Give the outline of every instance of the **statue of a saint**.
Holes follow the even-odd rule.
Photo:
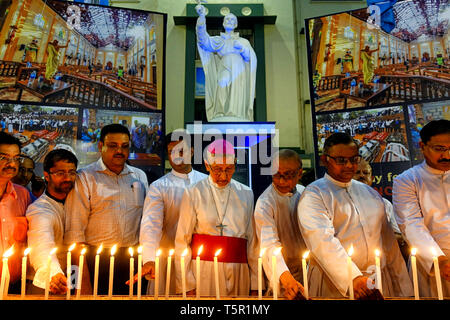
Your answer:
[[[218,36],[209,36],[206,30],[205,7],[200,4],[196,6],[196,10],[199,16],[196,27],[198,49],[205,74],[205,104],[207,117],[208,121],[222,122],[227,121],[246,121],[253,122],[253,106],[255,94],[256,73],[257,61],[256,55],[248,40],[240,37],[234,30],[237,26],[237,17],[233,14],[229,14],[224,17],[223,24],[225,32]]]

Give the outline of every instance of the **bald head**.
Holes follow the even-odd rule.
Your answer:
[[[282,149],[274,154],[273,157],[273,163],[278,165],[279,160],[286,161],[293,161],[297,162],[300,168],[302,168],[302,161],[298,153],[290,149]]]

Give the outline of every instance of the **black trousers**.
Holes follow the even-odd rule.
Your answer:
[[[124,283],[130,279],[130,257],[127,246],[122,248],[118,248],[114,256],[114,270],[113,291],[113,295],[129,295],[129,286]],[[98,289],[98,295],[108,295],[109,286],[110,264],[110,249],[104,249],[100,255],[99,264]],[[86,253],[86,261],[89,271],[92,288],[93,290],[94,286],[95,259],[97,248],[91,246]],[[134,274],[137,274],[138,261],[138,257],[135,250],[134,259]],[[145,295],[148,281],[143,278],[142,281],[142,287],[141,294]],[[137,295],[137,281],[133,288],[133,294]]]

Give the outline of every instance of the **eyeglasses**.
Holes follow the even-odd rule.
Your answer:
[[[277,173],[273,175],[273,178],[277,180],[281,180],[282,177],[285,180],[292,180],[297,176],[298,176],[300,168],[295,171],[285,172],[287,173],[281,174],[278,171]]]
[[[327,154],[326,155],[327,157],[333,159],[336,163],[338,165],[346,165],[348,160],[351,164],[359,164],[362,159],[363,158],[359,155],[351,157],[333,157]]]
[[[130,145],[124,145],[120,146],[115,144],[106,144],[106,146],[108,149],[115,150],[121,149],[124,150],[128,150],[130,147]]]
[[[72,178],[76,177],[76,171],[72,171],[66,172],[62,171],[59,171],[55,172],[51,172],[48,174],[56,176],[58,178],[62,178],[66,176]]]
[[[427,146],[435,152],[438,153],[444,153],[448,151],[450,151],[450,147],[447,147],[439,145],[428,145],[427,143]]]
[[[225,173],[227,175],[232,175],[234,173],[235,169],[234,167],[229,167],[224,170],[220,168],[212,168],[211,166],[211,169],[212,173],[216,175],[221,175],[219,174]]]
[[[0,162],[7,162],[5,163],[12,162],[19,163],[23,161],[23,157],[19,156],[13,157],[9,157],[5,155],[0,155]]]

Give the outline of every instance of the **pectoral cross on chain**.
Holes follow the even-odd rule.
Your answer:
[[[219,225],[216,225],[216,228],[220,228],[220,236],[223,236],[223,230],[226,226],[227,228],[227,225],[224,225],[222,221]]]

